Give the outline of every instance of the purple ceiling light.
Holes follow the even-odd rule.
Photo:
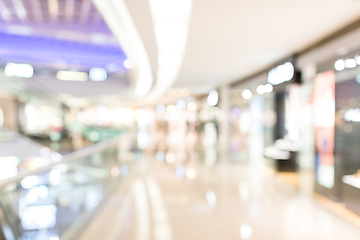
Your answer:
[[[82,67],[88,68],[95,67],[107,68],[115,65],[119,69],[125,69],[123,63],[127,58],[120,46],[109,46],[93,45],[84,43],[65,41],[51,38],[23,36],[0,33],[0,58],[7,61],[26,62],[33,62],[56,63],[66,64],[70,67],[75,62]]]

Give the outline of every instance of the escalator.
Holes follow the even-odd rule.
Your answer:
[[[117,185],[121,183],[124,178],[129,172],[129,164],[121,156],[122,147],[132,144],[118,144],[124,141],[125,136],[110,139],[64,156],[60,162],[51,162],[47,165],[31,171],[25,171],[14,177],[0,181],[0,239],[15,240],[58,240],[77,239],[86,225],[94,215],[106,198]]]

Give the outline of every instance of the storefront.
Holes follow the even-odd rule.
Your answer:
[[[315,191],[337,201],[344,201],[347,207],[360,215],[360,208],[358,203],[360,203],[360,177],[358,173],[360,166],[359,155],[360,157],[360,149],[358,146],[360,139],[360,112],[359,108],[360,104],[360,49],[317,66],[317,74],[314,80],[314,99],[313,103],[314,115],[315,151],[315,172],[316,178]]]
[[[307,92],[304,96],[303,109],[302,114],[308,117],[302,118],[306,124],[304,124],[300,135],[303,142],[309,143],[301,150],[301,155],[312,161],[315,175],[315,181],[314,186],[315,192],[336,201],[344,202],[348,209],[360,214],[360,177],[358,173],[360,166],[359,156],[360,150],[358,146],[360,133],[360,106],[360,44],[358,40],[360,30],[356,29],[321,45],[317,46],[300,55],[297,61],[297,67],[301,69],[304,83]],[[308,111],[309,107],[313,110]]]
[[[266,156],[267,164],[279,171],[295,171],[297,168],[297,146],[299,138],[298,120],[299,96],[299,91],[300,75],[296,70],[294,66],[295,57],[291,57],[282,61],[271,69],[239,83],[232,88],[230,95],[232,106],[231,117],[232,115],[232,141],[231,145],[233,154],[237,154],[239,159],[246,159],[259,158],[258,153]]]
[[[298,159],[299,141],[299,135],[300,93],[300,88],[301,78],[300,74],[295,67],[296,56],[286,59],[269,71],[267,81],[274,86],[274,110],[276,114],[276,123],[273,129],[273,142],[271,146],[266,148],[265,155],[272,160],[273,166],[275,170],[283,172],[297,172],[299,163]]]
[[[231,155],[234,160],[245,162],[250,161],[262,161],[263,157],[262,152],[269,138],[267,129],[273,127],[273,124],[268,125],[264,124],[264,116],[271,111],[273,94],[271,93],[272,89],[270,85],[271,91],[264,92],[265,90],[258,92],[256,90],[258,86],[266,86],[266,74],[263,73],[248,79],[232,86],[231,90],[229,92],[230,104],[231,108],[230,113],[231,137],[230,135]],[[270,131],[271,138],[270,142],[272,142],[272,135]]]

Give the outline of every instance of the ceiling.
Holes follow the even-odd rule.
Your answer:
[[[0,53],[1,57],[0,64],[4,61],[16,61],[32,63],[36,67],[41,68],[46,64],[46,69],[53,68],[59,70],[68,70],[73,65],[79,65],[78,68],[82,68],[86,71],[93,67],[97,67],[106,68],[110,65],[115,65],[119,69],[124,69],[123,62],[127,59],[125,53],[117,46],[108,45],[108,46],[77,42],[46,37],[25,36],[0,33]]]
[[[248,76],[270,67],[277,62],[293,54],[302,50],[360,18],[360,0],[255,0],[251,1],[239,0],[193,0],[186,48],[181,69],[173,88],[189,88],[192,94],[202,94],[221,85],[244,79]],[[118,42],[91,0],[0,0],[0,52],[2,61],[10,59],[22,58],[27,61],[40,62],[43,67],[50,68],[45,62],[48,57],[40,51],[43,46],[49,46],[50,57],[63,55],[54,68],[67,69],[74,67],[72,63],[102,67],[117,65],[121,66],[126,57]],[[112,81],[100,83],[102,87],[89,83],[62,82],[54,79],[45,80],[36,76],[33,82],[21,81],[30,88],[53,94],[67,92],[82,97],[92,97],[105,94],[118,94],[129,87],[130,81],[122,79],[117,83]],[[156,84],[158,65],[158,53],[152,17],[148,0],[124,0],[148,55],[150,67]],[[14,47],[13,37],[22,41],[21,47]],[[57,51],[51,52],[51,45]],[[92,58],[96,61],[87,61]]]
[[[93,4],[91,0],[6,0],[0,0],[0,32],[18,35],[35,36],[50,37],[58,39],[102,45],[118,45],[118,43],[105,23],[103,18]]]
[[[0,68],[4,67],[7,62],[31,63],[35,68],[34,76],[30,79],[6,78],[0,70],[0,82],[4,83],[4,79],[12,80],[11,89],[16,89],[15,93],[24,92],[55,97],[60,93],[66,93],[76,97],[84,97],[98,100],[105,94],[115,95],[124,94],[124,90],[128,89],[130,84],[130,72],[123,66],[127,57],[101,15],[94,5],[91,0],[0,0]],[[88,81],[84,82],[62,81],[56,79],[56,71],[61,70],[68,70],[87,71],[94,67],[106,68],[108,72],[108,80],[104,82],[94,82]]]
[[[46,22],[51,22],[58,23],[65,22],[72,23],[77,22],[85,24],[104,24],[103,18],[93,5],[91,0],[1,0],[0,5],[1,9],[0,13],[2,22],[16,22],[21,23],[25,21],[28,22],[35,22],[39,23]]]
[[[190,89],[192,93],[205,93],[218,86],[240,80],[258,72],[293,54],[302,50],[360,18],[360,1],[354,0],[257,0],[250,1],[240,0],[193,0],[191,19],[189,29],[186,51],[181,71],[174,86],[181,88],[186,87]],[[152,70],[156,73],[156,48],[152,21],[149,13],[148,0],[127,0],[126,3],[146,48],[152,65]]]

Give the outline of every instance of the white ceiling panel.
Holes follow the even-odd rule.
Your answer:
[[[240,0],[193,0],[191,19],[189,29],[185,56],[179,76],[174,87],[188,87],[194,92],[201,91],[205,92],[219,85],[236,81],[258,72],[291,55],[302,50],[360,18],[360,1],[348,0],[256,0],[249,1]],[[141,0],[132,0],[131,5],[131,13],[135,23],[142,23],[137,26],[145,45],[153,44],[154,40],[153,34],[144,34],[153,26],[148,14],[137,14],[134,6],[139,6],[139,12],[145,10],[140,7]],[[149,51],[149,56],[155,58],[153,47]]]

